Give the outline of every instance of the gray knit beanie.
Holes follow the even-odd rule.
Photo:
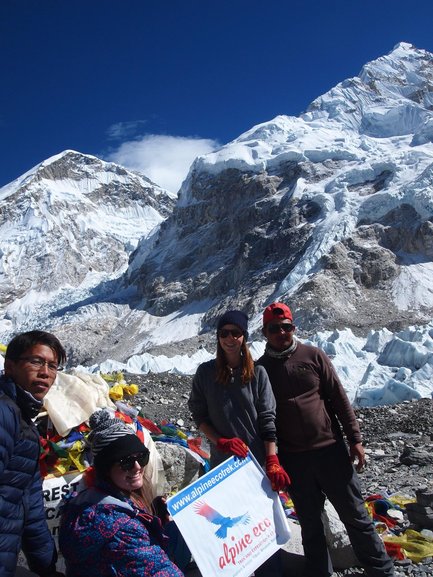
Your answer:
[[[122,421],[112,416],[107,409],[99,409],[90,416],[89,423],[91,430],[87,438],[87,442],[94,457],[94,465],[96,469],[105,470],[109,469],[111,465],[125,457],[136,453],[147,452],[148,450],[135,434],[132,428]]]

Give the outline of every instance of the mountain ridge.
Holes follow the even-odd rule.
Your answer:
[[[426,277],[421,282],[428,295],[428,303],[396,304],[393,292],[397,292],[401,270],[405,264],[418,258],[431,266],[432,168],[432,133],[426,143],[413,145],[414,134],[408,130],[421,130],[420,122],[408,123],[402,108],[401,80],[402,70],[418,84],[410,88],[412,96],[420,83],[428,105],[433,85],[432,55],[401,42],[390,54],[364,66],[361,73],[367,84],[358,77],[342,83],[314,101],[303,115],[297,118],[281,116],[252,128],[229,144],[195,161],[180,191],[179,202],[161,230],[158,246],[134,278],[154,314],[165,315],[182,305],[207,296],[217,303],[204,317],[204,326],[211,325],[220,311],[227,307],[240,306],[255,318],[254,329],[259,330],[259,311],[269,300],[284,299],[294,304],[301,325],[306,329],[351,327],[365,331],[374,326],[400,328],[409,322],[426,322],[431,315],[432,300]],[[400,113],[393,118],[395,135],[379,137],[356,131],[348,118],[356,117],[356,127],[363,128],[375,102],[375,121],[379,126],[380,113],[395,109],[395,99]],[[385,76],[389,85],[372,84],[371,77],[394,63],[393,71]],[[357,90],[357,109],[348,108],[347,85],[351,87],[350,100],[356,100],[353,90]],[[412,283],[419,282],[422,275],[414,263],[410,274]],[[419,105],[426,125],[433,118],[431,110]],[[361,314],[368,304],[374,312],[370,320]],[[180,285],[179,297],[173,302],[172,293]],[[162,276],[164,284],[154,282]],[[171,236],[163,236],[168,228]]]
[[[94,295],[95,289],[101,298],[107,295],[106,284],[120,277],[127,268],[129,256],[140,242],[141,248],[151,246],[156,229],[173,208],[174,197],[143,176],[111,163],[73,151],[65,151],[46,160],[0,191],[1,220],[0,225],[0,286],[2,290],[2,331],[5,335],[38,323],[49,323],[50,316]]]

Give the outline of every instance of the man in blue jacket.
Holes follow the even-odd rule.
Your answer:
[[[43,399],[52,385],[59,369],[66,359],[66,352],[56,336],[43,331],[36,330],[17,335],[10,342],[5,353],[4,372],[0,377],[0,577],[13,577],[16,569],[18,553],[22,549],[26,557],[30,570],[42,577],[51,577],[56,575],[55,565],[57,558],[56,548],[46,522],[42,494],[42,484],[39,468],[39,459],[40,449],[38,432],[32,420],[41,409]]]

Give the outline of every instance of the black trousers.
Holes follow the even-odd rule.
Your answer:
[[[254,572],[255,577],[282,577],[282,565],[281,550],[279,550],[266,561],[258,568]]]
[[[394,577],[394,564],[387,554],[384,546],[365,507],[358,477],[351,462],[345,443],[340,441],[326,448],[297,453],[289,453],[279,446],[279,460],[292,480],[289,489],[301,527],[305,559],[305,577],[329,577],[333,571],[325,536],[322,518],[325,499],[327,497],[334,507],[345,526],[355,553],[368,577]]]

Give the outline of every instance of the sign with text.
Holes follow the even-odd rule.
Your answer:
[[[72,493],[77,492],[83,488],[83,473],[76,471],[57,477],[53,476],[43,479],[43,495],[46,519],[49,527],[53,536],[57,539],[58,535],[60,520],[60,507],[63,497]]]
[[[71,493],[81,490],[83,487],[83,473],[76,471],[57,477],[55,476],[48,477],[44,479],[42,488],[44,503],[45,514],[48,526],[53,536],[58,549],[58,536],[60,521],[60,508],[63,497]],[[26,567],[27,565],[25,558],[21,551],[18,561],[18,565]],[[64,561],[60,553],[57,565],[57,570],[64,570]]]
[[[272,490],[270,483],[263,471],[250,452],[246,459],[230,458],[166,501],[168,509],[186,541],[202,574],[208,577],[247,577],[286,542],[290,537],[290,530],[278,494]]]

